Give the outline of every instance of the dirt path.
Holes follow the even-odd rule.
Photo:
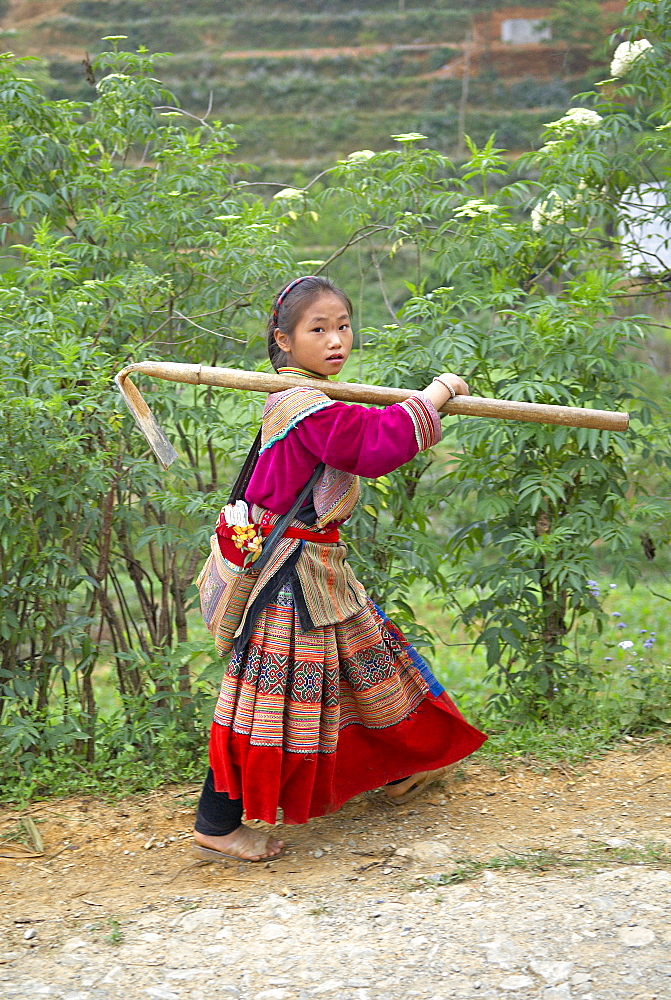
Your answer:
[[[580,767],[540,771],[522,766],[501,774],[476,762],[406,806],[394,808],[378,792],[357,798],[336,814],[300,827],[280,828],[289,848],[281,860],[261,865],[195,863],[188,848],[197,788],[174,788],[109,806],[85,798],[38,802],[25,812],[0,813],[1,853],[16,856],[0,858],[0,998],[52,997],[61,1000],[200,1000],[206,996],[269,1000],[386,1000],[500,997],[599,1000],[671,1000],[671,868],[643,851],[651,844],[671,846],[671,748],[641,744]],[[44,856],[28,858],[17,843],[20,816],[32,818],[44,841]],[[473,881],[441,885],[464,857],[490,866]],[[539,850],[565,852],[566,864],[534,873],[529,866]],[[520,867],[496,869],[503,857]],[[580,863],[591,852],[598,852],[593,864]]]

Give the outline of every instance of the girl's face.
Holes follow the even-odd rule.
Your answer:
[[[338,296],[331,293],[324,293],[310,303],[306,308],[296,325],[292,335],[288,335],[278,329],[275,330],[275,339],[278,345],[287,356],[287,364],[299,367],[323,376],[327,376],[339,373],[351,352],[353,337],[349,316],[345,305]]]

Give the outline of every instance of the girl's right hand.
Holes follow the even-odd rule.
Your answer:
[[[458,375],[454,373],[446,372],[434,378],[432,382],[423,392],[433,403],[438,410],[453,397],[448,386],[449,385],[453,391],[454,395],[470,395],[468,384]]]

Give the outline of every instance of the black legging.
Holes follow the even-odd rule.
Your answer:
[[[232,799],[224,792],[216,792],[214,785],[214,779],[212,769],[208,769],[198,807],[195,828],[198,832],[208,836],[224,836],[232,832],[240,826],[242,818],[243,808],[242,798]]]
[[[242,798],[236,799],[231,799],[226,792],[215,791],[212,768],[208,769],[198,807],[195,828],[200,833],[207,836],[224,836],[231,833],[240,826],[242,820],[243,806]],[[388,785],[395,785],[407,779],[403,778],[389,782]]]

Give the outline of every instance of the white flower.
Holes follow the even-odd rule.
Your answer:
[[[610,68],[610,77],[617,78],[624,76],[631,68],[636,60],[648,50],[653,48],[651,43],[644,38],[632,42],[626,41],[619,44],[614,52]]]
[[[367,149],[362,149],[351,153],[347,156],[347,160],[351,162],[361,161],[369,159],[375,155],[374,151]]]
[[[391,138],[398,142],[404,143],[417,141],[428,138],[424,135],[416,132],[414,132],[392,135]]]
[[[532,227],[534,231],[539,231],[546,225],[565,222],[570,211],[585,200],[585,191],[587,187],[585,181],[581,180],[577,187],[574,197],[567,200],[561,198],[554,189],[550,191],[547,200],[538,203],[532,210],[531,215]]]
[[[111,73],[100,79],[96,84],[96,89],[101,93],[110,89],[110,85],[114,86],[114,81],[125,81],[132,78],[127,74],[121,73]]]
[[[601,116],[593,110],[579,107],[569,109],[563,117],[556,121],[545,124],[547,128],[553,129],[560,134],[569,134],[580,129],[596,126],[603,120]]]
[[[493,204],[487,204],[481,199],[471,199],[454,211],[454,217],[463,217],[474,218],[480,215],[489,215],[497,211],[497,206]]]
[[[553,223],[562,223],[565,219],[566,211],[569,206],[567,202],[560,198],[555,190],[551,190],[546,200],[537,204],[531,211],[532,230],[539,231],[546,225]]]
[[[564,148],[564,141],[560,139],[556,139],[549,141],[542,146],[540,150],[541,153],[553,153],[556,147],[559,147],[558,153]]]
[[[293,187],[289,187],[281,190],[274,195],[274,200],[282,199],[289,200],[303,197],[304,191]]]
[[[618,646],[621,648],[626,650],[632,648],[634,644],[633,641],[629,640],[624,640],[620,642],[619,641]]]

